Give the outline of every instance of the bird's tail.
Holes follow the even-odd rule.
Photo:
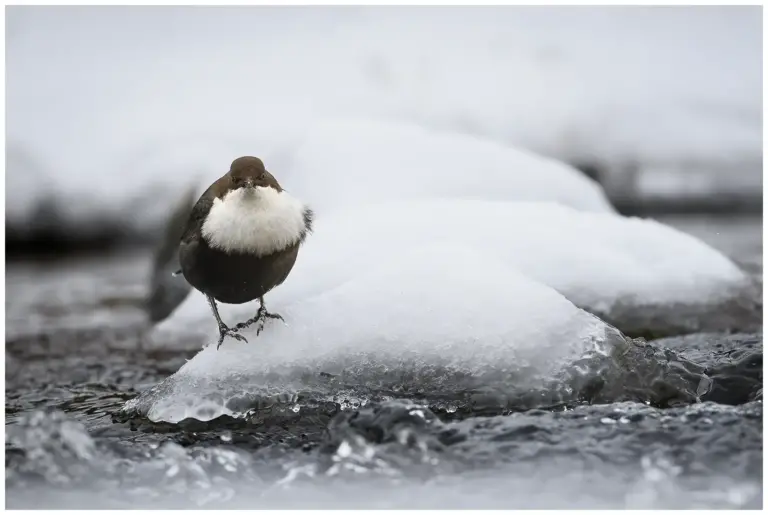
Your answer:
[[[182,272],[179,265],[179,243],[186,223],[194,206],[197,191],[197,187],[190,187],[175,204],[169,215],[163,236],[157,243],[154,256],[148,294],[144,307],[150,322],[152,326],[169,317],[173,312],[185,299],[191,290],[191,285],[182,277],[178,277]]]

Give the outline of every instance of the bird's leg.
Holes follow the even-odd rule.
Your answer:
[[[259,298],[260,303],[260,307],[257,313],[257,317],[260,316],[261,320],[259,327],[257,329],[257,337],[263,329],[265,323],[267,319],[275,319],[285,323],[284,319],[280,314],[268,312],[265,306],[263,297]]]
[[[240,323],[235,326],[236,330],[244,329],[255,323],[259,323],[257,330],[257,337],[263,329],[267,318],[278,319],[284,322],[283,316],[275,313],[271,313],[267,311],[264,302],[264,297],[259,297],[260,306],[256,315],[252,318],[245,322]]]
[[[230,336],[239,341],[247,342],[245,337],[236,333],[237,329],[238,328],[232,329],[225,325],[220,316],[214,298],[208,295],[205,295],[217,322],[219,331],[219,338],[217,346],[217,350],[220,347],[225,337]]]

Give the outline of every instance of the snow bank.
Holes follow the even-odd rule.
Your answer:
[[[487,140],[459,133],[430,130],[413,124],[357,119],[335,119],[316,123],[300,141],[286,164],[284,181],[289,182],[293,192],[313,206],[319,214],[348,206],[393,200],[423,198],[460,198],[514,201],[552,201],[587,211],[614,212],[599,185],[568,165]]]
[[[33,222],[35,201],[53,198],[59,202],[58,223],[81,224],[109,216],[140,229],[157,222],[165,202],[146,196],[151,186],[167,193],[180,181],[210,181],[237,155],[259,154],[270,162],[308,121],[318,117],[348,115],[415,121],[431,128],[458,130],[565,160],[580,159],[626,164],[693,162],[724,163],[729,174],[738,168],[728,163],[762,159],[761,17],[759,8],[553,8],[527,7],[435,8],[377,7],[276,8],[13,7],[7,13],[7,111],[8,181],[7,214],[11,223]]]
[[[320,213],[375,201],[421,198],[474,198],[494,200],[521,200],[552,201],[588,211],[613,211],[601,187],[573,167],[528,152],[460,133],[425,129],[416,125],[388,120],[369,120],[350,117],[320,119],[262,138],[265,162],[286,188],[309,203]],[[135,162],[135,171],[125,164],[121,166],[127,178],[125,187],[116,191],[109,176],[97,176],[90,184],[91,194],[65,213],[71,222],[84,226],[103,221],[102,217],[93,218],[95,213],[108,212],[128,227],[138,230],[147,230],[168,215],[174,199],[190,184],[197,184],[200,191],[228,170],[232,157],[247,153],[247,146],[223,140],[191,138],[179,144],[154,149]],[[29,204],[10,201],[11,220],[33,215]],[[61,178],[50,181],[62,195],[75,196],[78,185]],[[24,187],[33,187],[39,180],[28,178],[16,183],[24,192]],[[39,198],[45,191],[32,193]]]
[[[245,333],[250,340],[248,344],[227,340],[218,351],[214,345],[205,348],[169,379],[125,406],[129,409],[137,409],[151,419],[177,422],[189,417],[207,421],[223,414],[238,415],[253,407],[256,399],[275,395],[300,409],[296,394],[317,403],[352,394],[365,399],[360,390],[391,391],[413,390],[423,395],[444,396],[481,386],[499,388],[502,394],[545,386],[568,364],[588,353],[609,353],[611,344],[622,339],[614,329],[574,306],[557,292],[521,275],[517,270],[480,252],[448,244],[427,244],[404,249],[366,271],[358,270],[353,279],[313,293],[298,294],[288,299],[267,298],[269,308],[282,314],[288,325],[270,323],[258,339],[253,331]],[[216,327],[211,314],[204,319],[212,342]],[[166,325],[176,326],[184,317],[172,317]],[[236,321],[228,314],[223,315],[233,325]]]

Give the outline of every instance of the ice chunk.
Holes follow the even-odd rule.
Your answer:
[[[348,118],[322,121],[313,125],[292,155],[285,177],[293,192],[311,204],[320,214],[338,208],[375,202],[421,198],[457,198],[518,201],[553,201],[586,211],[614,212],[600,186],[573,168],[560,162],[474,136],[458,133],[427,129],[414,124]]]
[[[189,417],[207,421],[222,415],[241,415],[256,407],[283,405],[294,409],[297,403],[368,399],[370,392],[415,392],[434,401],[461,398],[460,392],[473,392],[461,402],[503,407],[523,392],[541,391],[537,406],[579,397],[573,379],[583,387],[592,378],[612,376],[611,395],[621,397],[621,383],[637,383],[636,391],[652,391],[642,378],[629,380],[620,363],[601,363],[599,357],[626,343],[619,332],[573,305],[610,313],[614,306],[665,306],[679,302],[716,304],[737,293],[747,279],[731,261],[698,240],[655,222],[621,217],[608,213],[585,213],[556,204],[437,199],[394,202],[346,208],[317,219],[316,232],[308,241],[289,280],[267,296],[268,308],[285,316],[288,326],[273,321],[257,339],[251,331],[248,345],[228,340],[220,351],[208,346],[176,374],[127,406],[153,419],[176,422]],[[158,325],[159,333],[177,335],[203,332],[211,342],[215,341],[215,324],[201,295],[194,293],[171,318]],[[232,324],[254,315],[256,302],[235,307],[221,306],[225,320]],[[659,370],[664,371],[664,358],[648,365]],[[675,389],[689,395],[687,385]]]
[[[553,289],[531,280],[491,255],[461,246],[437,243],[413,246],[394,252],[364,270],[351,263],[352,276],[310,293],[293,290],[295,296],[272,300],[268,307],[284,316],[288,326],[272,321],[259,337],[247,332],[250,344],[228,341],[218,351],[214,345],[205,348],[168,380],[128,404],[127,408],[146,414],[150,419],[177,422],[186,418],[208,420],[221,415],[239,415],[275,394],[291,405],[301,399],[320,402],[351,393],[365,398],[364,390],[405,391],[434,398],[489,387],[504,406],[507,393],[545,387],[565,366],[588,353],[609,353],[611,344],[621,338],[616,331],[588,313],[581,311]],[[204,314],[210,340],[215,341],[213,316]],[[164,326],[185,326],[184,317],[172,317]]]
[[[323,293],[402,259],[403,255],[427,243],[452,244],[451,252],[434,256],[435,265],[444,267],[447,276],[466,276],[467,281],[479,280],[492,274],[487,267],[494,262],[515,268],[527,276],[555,289],[578,306],[610,317],[620,323],[641,307],[662,309],[656,320],[676,316],[668,308],[673,305],[719,306],[748,292],[748,278],[728,258],[691,236],[654,221],[599,213],[586,213],[555,204],[437,199],[358,206],[317,218],[315,231],[301,251],[295,268],[286,283],[267,296],[270,307],[282,306]],[[201,324],[206,327],[211,324],[204,301],[194,294],[167,325],[173,332]],[[452,264],[454,252],[467,252],[472,249],[481,257],[470,265],[465,262]],[[250,316],[256,306],[230,308],[235,317]],[[458,290],[454,295],[465,297],[468,303],[482,306],[484,301]],[[393,280],[401,286],[405,282],[394,274]]]

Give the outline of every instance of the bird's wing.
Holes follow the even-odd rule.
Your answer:
[[[181,237],[181,243],[189,243],[195,240],[199,237],[203,222],[209,211],[215,198],[213,186],[207,189],[195,204],[192,209]]]

